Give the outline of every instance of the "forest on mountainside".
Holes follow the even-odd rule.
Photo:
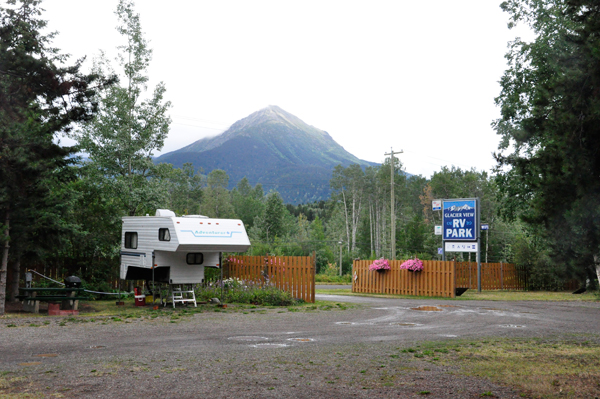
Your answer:
[[[44,25],[37,0],[19,0],[14,7],[0,8],[0,207],[3,252],[0,273],[0,315],[4,312],[4,294],[14,301],[21,271],[39,265],[82,277],[86,286],[98,290],[112,290],[119,266],[122,216],[153,214],[159,208],[171,209],[178,215],[200,214],[218,218],[239,218],[244,222],[252,243],[249,255],[317,255],[317,272],[341,260],[345,274],[349,272],[353,258],[404,258],[439,259],[440,236],[434,235],[434,225],[441,224],[440,213],[432,210],[432,199],[481,198],[481,220],[491,229],[482,236],[482,261],[516,263],[529,269],[531,289],[560,289],[568,278],[593,285],[600,268],[600,175],[597,90],[600,19],[600,6],[584,1],[569,1],[567,7],[557,8],[548,1],[509,1],[502,4],[514,22],[531,23],[538,36],[533,43],[514,42],[510,50],[510,66],[502,79],[502,91],[497,100],[503,115],[494,124],[502,139],[497,157],[500,168],[492,173],[444,166],[430,177],[408,176],[399,160],[377,166],[339,165],[332,171],[329,199],[296,205],[285,204],[279,192],[242,179],[230,191],[228,174],[217,168],[201,174],[190,165],[153,164],[152,155],[162,147],[170,126],[165,84],[160,83],[149,92],[147,70],[153,54],[143,36],[139,18],[131,1],[121,0],[116,12],[123,41],[117,66],[101,56],[89,74],[80,73],[80,64],[62,68],[66,58],[51,46],[52,35],[41,35]],[[56,146],[55,135],[67,132],[79,143],[76,148]],[[391,188],[394,192],[396,254],[391,253]],[[72,155],[78,150],[89,155],[84,161]],[[302,196],[303,186],[289,187]],[[459,260],[468,260],[469,254],[457,254]],[[5,281],[9,267],[14,280]]]

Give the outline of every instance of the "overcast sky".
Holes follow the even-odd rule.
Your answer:
[[[204,137],[222,132],[235,122],[268,105],[277,105],[311,125],[326,131],[349,152],[368,161],[383,162],[386,152],[404,150],[400,158],[407,172],[428,177],[445,165],[489,171],[495,163],[492,155],[500,140],[489,124],[500,115],[493,99],[501,92],[498,82],[506,68],[507,43],[518,34],[506,27],[508,16],[499,9],[499,0],[435,0],[424,3],[412,1],[269,1],[137,0],[136,9],[140,14],[142,27],[154,53],[149,72],[151,90],[159,80],[167,85],[166,97],[173,103],[171,132],[161,153],[173,151]],[[42,5],[49,29],[60,32],[53,45],[75,57],[88,56],[87,66],[102,48],[113,58],[122,39],[115,30],[117,0],[43,0]]]

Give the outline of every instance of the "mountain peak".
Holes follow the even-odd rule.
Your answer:
[[[307,124],[299,118],[287,112],[278,106],[274,105],[270,105],[258,111],[257,111],[233,124],[230,129],[232,133],[247,129],[252,126],[257,126],[263,124],[275,124],[286,125],[291,128],[301,130],[319,136],[325,136],[330,137],[327,133]]]
[[[248,178],[252,184],[261,183],[280,191],[284,200],[295,203],[311,201],[328,197],[330,180],[333,168],[339,164],[346,166],[354,163],[366,166],[374,164],[359,159],[345,150],[326,132],[307,124],[299,118],[274,105],[270,105],[236,122],[226,131],[216,136],[201,139],[179,150],[160,156],[155,162],[167,162],[179,167],[189,161],[197,168],[201,168],[207,173],[214,169],[223,169],[229,174],[231,187],[244,177]]]

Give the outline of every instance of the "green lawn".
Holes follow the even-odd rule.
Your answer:
[[[479,300],[502,301],[599,301],[600,299],[598,292],[587,292],[583,294],[574,295],[571,291],[563,292],[535,291],[483,291],[479,293],[475,290],[469,290],[462,295],[454,300]],[[370,296],[386,298],[419,299],[427,299],[430,297],[426,297],[380,294],[352,293],[351,289],[317,289],[316,294],[341,295],[364,296]],[[453,300],[450,298],[442,298],[438,297],[437,299]]]

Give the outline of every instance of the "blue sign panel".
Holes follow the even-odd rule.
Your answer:
[[[452,200],[443,202],[443,240],[448,241],[477,241],[477,220],[476,199],[468,199],[466,200]]]

